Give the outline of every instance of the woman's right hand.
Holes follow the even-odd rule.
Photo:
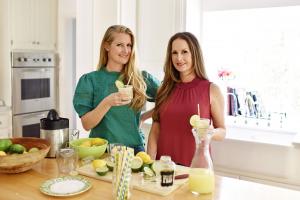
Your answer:
[[[131,99],[130,99],[119,92],[118,92],[110,94],[106,97],[98,104],[96,108],[82,116],[81,119],[83,127],[87,131],[95,127],[102,120],[104,116],[109,110],[112,106],[122,106],[130,103],[131,101]]]
[[[105,101],[111,106],[121,106],[129,104],[131,101],[131,99],[129,99],[125,96],[120,93],[121,92],[115,92],[117,93],[112,93],[105,98]]]

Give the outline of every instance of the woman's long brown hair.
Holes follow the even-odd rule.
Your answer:
[[[208,79],[207,75],[205,70],[203,57],[202,53],[201,48],[197,39],[192,33],[186,32],[179,32],[171,37],[168,43],[167,50],[164,67],[164,71],[165,75],[161,86],[158,91],[153,116],[152,116],[154,121],[159,121],[159,111],[161,107],[170,95],[175,85],[181,81],[179,72],[177,71],[172,62],[172,45],[175,39],[181,39],[186,41],[189,47],[191,53],[192,61],[192,65],[194,69],[196,76],[202,79]]]
[[[136,62],[135,43],[135,38],[131,30],[127,27],[120,25],[113,25],[108,28],[104,35],[100,48],[100,56],[97,68],[99,70],[107,64],[109,58],[108,57],[108,53],[105,47],[106,44],[110,44],[113,42],[114,38],[114,33],[123,33],[128,34],[131,38],[132,45],[132,49],[130,57],[128,63],[124,66],[120,76],[119,79],[123,81],[125,83],[127,83],[131,74],[132,74],[132,79],[131,77],[130,83],[133,87],[134,96],[130,105],[135,111],[141,110],[146,101],[147,97],[146,92],[146,84],[140,71],[138,70]]]

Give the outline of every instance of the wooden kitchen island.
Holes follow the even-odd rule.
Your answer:
[[[92,184],[92,188],[81,194],[69,197],[54,197],[45,195],[40,192],[39,188],[42,183],[48,179],[57,177],[57,168],[55,159],[44,159],[31,170],[18,174],[0,174],[0,200],[37,200],[52,199],[93,200],[112,200],[112,187],[111,183],[106,182],[88,177],[86,177]],[[300,200],[300,191],[296,191],[282,188],[265,185],[231,178],[216,176],[216,188],[214,193],[212,194],[200,196],[195,196],[188,191],[188,184],[184,185],[168,196],[164,197],[140,191],[133,189],[132,192],[131,200],[191,200],[195,199],[208,200]]]

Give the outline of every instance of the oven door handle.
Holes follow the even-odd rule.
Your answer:
[[[32,69],[24,69],[21,71],[26,72],[49,72],[50,70],[51,69],[43,68],[36,68]]]
[[[36,118],[42,118],[46,117],[46,114],[27,114],[27,115],[23,117],[29,119]]]

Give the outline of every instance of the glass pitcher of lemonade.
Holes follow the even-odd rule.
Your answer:
[[[210,193],[214,191],[215,183],[213,166],[209,150],[209,148],[211,137],[208,133],[209,123],[210,125],[210,120],[201,118],[197,126],[193,126],[192,132],[195,139],[195,151],[190,168],[189,177],[189,188],[191,192],[198,195],[203,194]]]

